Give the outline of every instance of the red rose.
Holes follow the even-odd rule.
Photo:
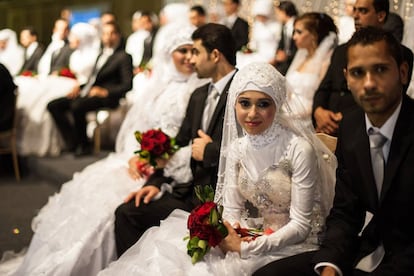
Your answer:
[[[151,150],[154,148],[154,144],[152,140],[148,139],[144,139],[144,137],[141,142],[141,150],[153,151]]]
[[[34,72],[33,72],[29,70],[26,70],[22,72],[21,75],[22,76],[30,77],[34,76]]]

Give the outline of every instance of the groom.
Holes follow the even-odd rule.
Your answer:
[[[356,109],[343,119],[339,128],[337,153],[338,163],[335,199],[330,213],[326,221],[326,231],[319,251],[306,253],[271,263],[255,273],[255,275],[316,275],[316,271],[322,275],[413,275],[414,267],[414,226],[412,222],[414,187],[413,183],[414,173],[412,166],[414,155],[414,103],[404,92],[404,86],[408,81],[408,65],[403,59],[402,50],[399,43],[392,34],[369,26],[356,32],[347,45],[347,65],[344,71],[348,85],[355,100],[362,109]],[[377,143],[378,138],[383,142]]]
[[[148,179],[143,188],[129,195],[125,203],[119,206],[116,211],[115,229],[117,252],[119,257],[137,241],[148,228],[159,225],[161,220],[165,219],[174,209],[181,209],[189,211],[194,207],[194,185],[208,185],[215,186],[217,180],[218,164],[227,92],[235,71],[236,54],[234,40],[230,31],[227,27],[219,24],[209,23],[197,29],[192,36],[194,42],[191,61],[199,78],[211,78],[212,82],[195,90],[190,99],[184,120],[176,138],[177,144],[183,147],[189,145],[192,141],[191,150],[191,168],[193,176],[193,180],[187,183],[176,183],[169,194],[165,189],[175,180],[164,176],[163,169],[159,169]],[[215,99],[211,96],[215,91],[219,93]],[[207,110],[211,110],[213,114],[208,114]],[[209,109],[212,104],[215,108]],[[211,118],[207,123],[206,118]]]

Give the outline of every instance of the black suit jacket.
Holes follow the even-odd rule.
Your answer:
[[[331,62],[328,68],[325,76],[322,81],[314,96],[312,115],[317,107],[320,107],[330,110],[334,112],[341,112],[344,116],[349,112],[357,107],[357,105],[353,98],[351,91],[347,87],[347,83],[343,71],[347,64],[346,51],[346,44],[342,44],[335,49],[331,57]],[[413,54],[410,49],[402,45],[404,60],[409,64],[409,80],[411,79],[413,64]],[[403,88],[407,89],[408,85]]]
[[[281,74],[285,75],[288,71],[289,67],[292,62],[297,50],[297,48],[292,36],[291,35],[289,46],[289,48],[285,49],[285,43],[286,37],[284,33],[284,28],[282,28],[281,39],[279,43],[277,51],[281,51],[280,50],[285,52],[287,56],[287,60],[283,62],[276,64],[276,68]]]
[[[97,73],[95,81],[93,85],[102,87],[108,90],[110,99],[116,102],[121,98],[125,96],[125,93],[131,90],[132,86],[133,72],[132,57],[124,51],[122,47],[119,47],[107,60]],[[99,58],[98,55],[97,62]]]
[[[15,107],[14,103],[15,99],[15,95],[14,93],[16,86],[13,81],[13,79],[6,67],[0,63],[0,131],[3,131],[11,129],[13,125],[13,120],[15,111]]]
[[[384,246],[386,255],[384,261],[375,272],[379,275],[412,275],[414,268],[414,225],[412,221],[414,210],[414,172],[413,168],[414,158],[414,101],[404,95],[401,110],[394,131],[389,154],[384,173],[384,181],[379,200],[372,170],[370,155],[369,139],[366,130],[364,113],[361,109],[357,109],[350,113],[342,121],[339,129],[338,142],[336,153],[338,160],[337,178],[334,205],[327,219],[327,229],[324,242],[314,258],[315,263],[326,261],[336,264],[346,275],[350,275],[350,271],[359,261],[363,257],[371,253],[381,241]],[[362,228],[367,210],[374,215],[360,237],[358,235]]]
[[[25,61],[20,71],[20,72],[27,71],[31,71],[36,72],[37,70],[38,64],[43,54],[44,50],[43,46],[39,44],[36,48],[32,55],[26,60]]]
[[[213,142],[207,145],[204,152],[204,159],[202,162],[191,159],[191,169],[193,174],[193,178],[192,182],[186,183],[179,183],[174,187],[173,196],[184,199],[188,198],[195,203],[193,195],[193,187],[196,185],[210,185],[215,188],[217,180],[218,166],[221,142],[224,117],[227,94],[231,81],[231,79],[227,84],[221,96],[211,119],[207,134],[212,138]],[[186,115],[176,138],[177,144],[181,146],[187,146],[193,139],[198,137],[197,131],[201,128],[202,118],[206,99],[208,95],[209,83],[195,90],[191,97],[187,108]],[[145,185],[153,185],[159,187],[164,183],[171,183],[174,179],[163,177],[163,170],[158,169],[147,181]]]
[[[70,48],[68,43],[64,43],[66,44],[59,50],[57,54],[53,54],[52,57],[51,62],[50,73],[57,71],[58,71],[63,68],[69,68],[69,63],[70,57],[74,50]]]
[[[249,40],[249,26],[247,22],[243,19],[239,17],[237,17],[237,18],[231,29],[232,34],[235,41],[236,51],[238,51],[244,46],[248,44]]]

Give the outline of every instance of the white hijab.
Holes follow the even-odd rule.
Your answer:
[[[9,71],[12,76],[14,76],[18,74],[24,62],[24,51],[22,47],[18,43],[16,34],[13,30],[9,29],[4,29],[0,31],[0,40],[7,41],[6,49],[0,51],[0,61]]]

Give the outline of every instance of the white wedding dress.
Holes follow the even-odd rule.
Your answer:
[[[176,135],[184,117],[188,100],[193,90],[205,82],[199,80],[194,74],[189,78],[177,74],[166,83],[155,81],[145,90],[149,94],[141,93],[140,100],[136,102],[128,113],[117,138],[116,151],[106,158],[86,167],[82,172],[75,174],[73,179],[63,185],[61,191],[50,198],[48,204],[41,209],[39,214],[33,221],[32,226],[35,233],[30,246],[22,264],[13,275],[94,275],[116,257],[114,234],[113,226],[115,209],[129,193],[143,186],[144,180],[136,181],[129,177],[127,170],[129,159],[139,147],[134,134],[136,130],[145,131],[151,128],[161,127],[163,131],[172,136]]]
[[[59,155],[64,144],[59,132],[55,125],[53,120],[47,109],[47,104],[51,101],[60,97],[64,97],[79,84],[75,79],[65,77],[53,76],[48,76],[39,78],[19,76],[14,78],[14,82],[18,87],[19,94],[17,103],[19,115],[18,146],[18,151],[20,155],[55,156]]]
[[[314,54],[307,63],[305,67],[302,66],[308,55],[307,49],[298,49],[286,75],[286,80],[291,89],[291,91],[286,98],[293,114],[297,119],[301,119],[305,125],[311,127],[312,108],[314,95],[328,67],[333,50],[336,44],[336,34],[332,32],[324,38],[318,46]]]
[[[120,275],[216,275],[250,275],[257,269],[274,260],[300,253],[317,248],[317,234],[320,230],[324,218],[319,216],[318,205],[315,205],[312,218],[310,235],[303,242],[303,235],[293,223],[288,223],[290,215],[296,216],[290,210],[297,210],[295,204],[307,205],[313,203],[315,191],[305,186],[317,178],[312,148],[302,139],[292,136],[281,159],[274,164],[260,172],[256,179],[252,179],[249,170],[244,168],[250,164],[243,162],[247,157],[240,159],[241,168],[237,187],[233,187],[227,191],[239,200],[247,199],[258,209],[263,219],[249,219],[247,210],[241,213],[241,218],[245,223],[244,227],[270,227],[277,232],[269,236],[263,236],[248,244],[246,250],[253,254],[243,259],[236,253],[223,254],[219,248],[214,248],[205,256],[204,260],[193,265],[190,257],[186,252],[187,241],[182,238],[189,235],[187,228],[187,220],[189,213],[181,210],[175,210],[166,220],[162,221],[160,227],[152,227],[144,234],[138,242],[122,255],[120,259],[98,274],[99,276]],[[304,190],[308,190],[305,197],[301,195],[301,200],[291,203],[291,195],[296,196]],[[236,213],[225,211],[223,217],[233,223]],[[293,166],[307,167],[311,170],[302,170],[298,173],[292,171]],[[292,172],[297,180],[307,176],[307,181],[298,185],[292,177]],[[241,139],[240,147],[237,151],[245,150],[244,141]],[[267,146],[264,150],[271,151],[275,148],[274,144]],[[261,221],[262,225],[250,224],[254,221]],[[310,149],[305,151],[305,156],[302,149]],[[274,244],[273,249],[269,244]]]

